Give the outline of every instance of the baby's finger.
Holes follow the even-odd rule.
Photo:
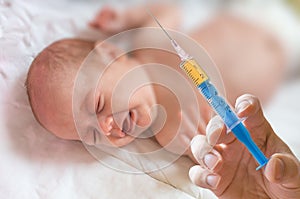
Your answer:
[[[210,170],[202,168],[201,166],[197,165],[190,168],[189,172],[189,176],[192,182],[198,186],[205,188],[213,189],[217,188],[218,185],[221,179],[221,177],[217,174],[211,172]]]
[[[231,133],[227,134],[226,130],[226,126],[224,124],[222,120],[219,116],[214,116],[209,122],[207,126],[206,131],[207,140],[210,145],[214,146],[217,144],[223,143],[226,144],[231,143],[235,138],[233,134]]]

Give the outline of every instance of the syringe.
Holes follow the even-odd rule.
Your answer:
[[[216,88],[210,81],[208,76],[195,60],[192,56],[188,55],[177,43],[168,33],[162,26],[153,14],[148,10],[148,12],[164,32],[170,40],[172,45],[176,51],[181,60],[180,66],[187,75],[193,82],[200,92],[204,97],[217,114],[221,117],[227,127],[227,129],[233,133],[239,141],[243,143],[255,159],[259,165],[255,170],[258,170],[267,164],[268,160],[252,139],[249,132],[246,128],[242,122],[228,104],[223,97],[220,96]]]

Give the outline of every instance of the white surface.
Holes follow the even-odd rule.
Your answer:
[[[50,2],[26,1],[19,1],[0,1],[0,88],[1,92],[0,103],[0,190],[0,198],[22,198],[26,199],[45,198],[149,198],[193,198],[199,195],[199,189],[191,185],[187,176],[187,172],[190,162],[185,159],[179,161],[165,171],[152,174],[153,178],[146,174],[129,174],[116,171],[101,164],[90,155],[81,143],[64,141],[57,138],[47,132],[36,122],[30,109],[24,85],[28,68],[34,57],[47,45],[61,38],[72,37],[95,38],[100,34],[89,30],[86,24],[99,8],[102,2],[92,1],[88,2],[82,1],[54,1]]]
[[[98,34],[88,29],[86,23],[100,6],[102,2],[92,1],[57,1],[44,2],[32,0],[24,1],[10,1],[0,0],[0,88],[1,92],[0,103],[0,198],[22,198],[26,199],[45,198],[173,198],[208,198],[209,193],[200,191],[197,187],[191,185],[186,174],[191,163],[183,158],[164,171],[150,175],[133,175],[115,171],[104,166],[94,159],[79,142],[69,142],[58,139],[41,128],[34,119],[28,102],[24,85],[28,68],[34,57],[47,45],[60,38],[71,37],[98,38]],[[277,96],[267,109],[267,115],[277,132],[291,145],[293,150],[300,157],[300,135],[297,127],[300,122],[300,82],[299,77],[295,81],[290,81],[283,85]]]
[[[299,132],[300,116],[300,75],[298,74],[297,78],[288,81],[284,83],[274,98],[271,102],[266,108],[265,114],[272,126],[274,130],[281,138],[284,141],[288,144],[296,156],[300,159],[300,136]]]

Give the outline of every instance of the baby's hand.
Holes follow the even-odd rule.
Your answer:
[[[221,199],[226,199],[245,198],[249,199],[254,198],[276,198],[285,199],[300,198],[300,166],[299,161],[292,153],[288,146],[275,134],[270,125],[264,116],[259,101],[255,97],[248,95],[243,95],[237,100],[236,107],[239,118],[247,117],[244,123],[247,128],[251,133],[253,140],[270,160],[266,166],[258,172],[254,169],[258,166],[254,159],[242,143],[238,141],[232,133],[226,135],[226,130],[220,118],[216,117],[211,120],[207,127],[207,136],[198,135],[192,140],[191,148],[194,156],[200,165],[193,166],[190,170],[189,174],[192,181],[199,186],[210,189]]]
[[[90,26],[98,29],[102,31],[106,34],[107,34],[111,35],[122,31],[127,29],[128,28],[127,17],[123,15],[125,15],[125,13],[120,10],[115,9],[110,7],[104,7],[104,8],[100,10],[93,20],[89,23]]]

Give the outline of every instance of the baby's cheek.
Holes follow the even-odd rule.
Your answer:
[[[136,123],[137,125],[141,127],[147,129],[145,128],[150,127],[152,119],[151,118],[149,114],[145,114],[144,117],[138,119]]]
[[[181,155],[187,155],[188,153],[190,142],[191,140],[182,133],[180,134],[173,133],[167,132],[169,133],[159,133],[155,135],[155,137],[158,143],[165,149],[173,153]]]
[[[171,141],[173,137],[170,133],[165,133],[159,132],[161,133],[158,133],[154,136],[159,144],[163,147],[167,146]]]

